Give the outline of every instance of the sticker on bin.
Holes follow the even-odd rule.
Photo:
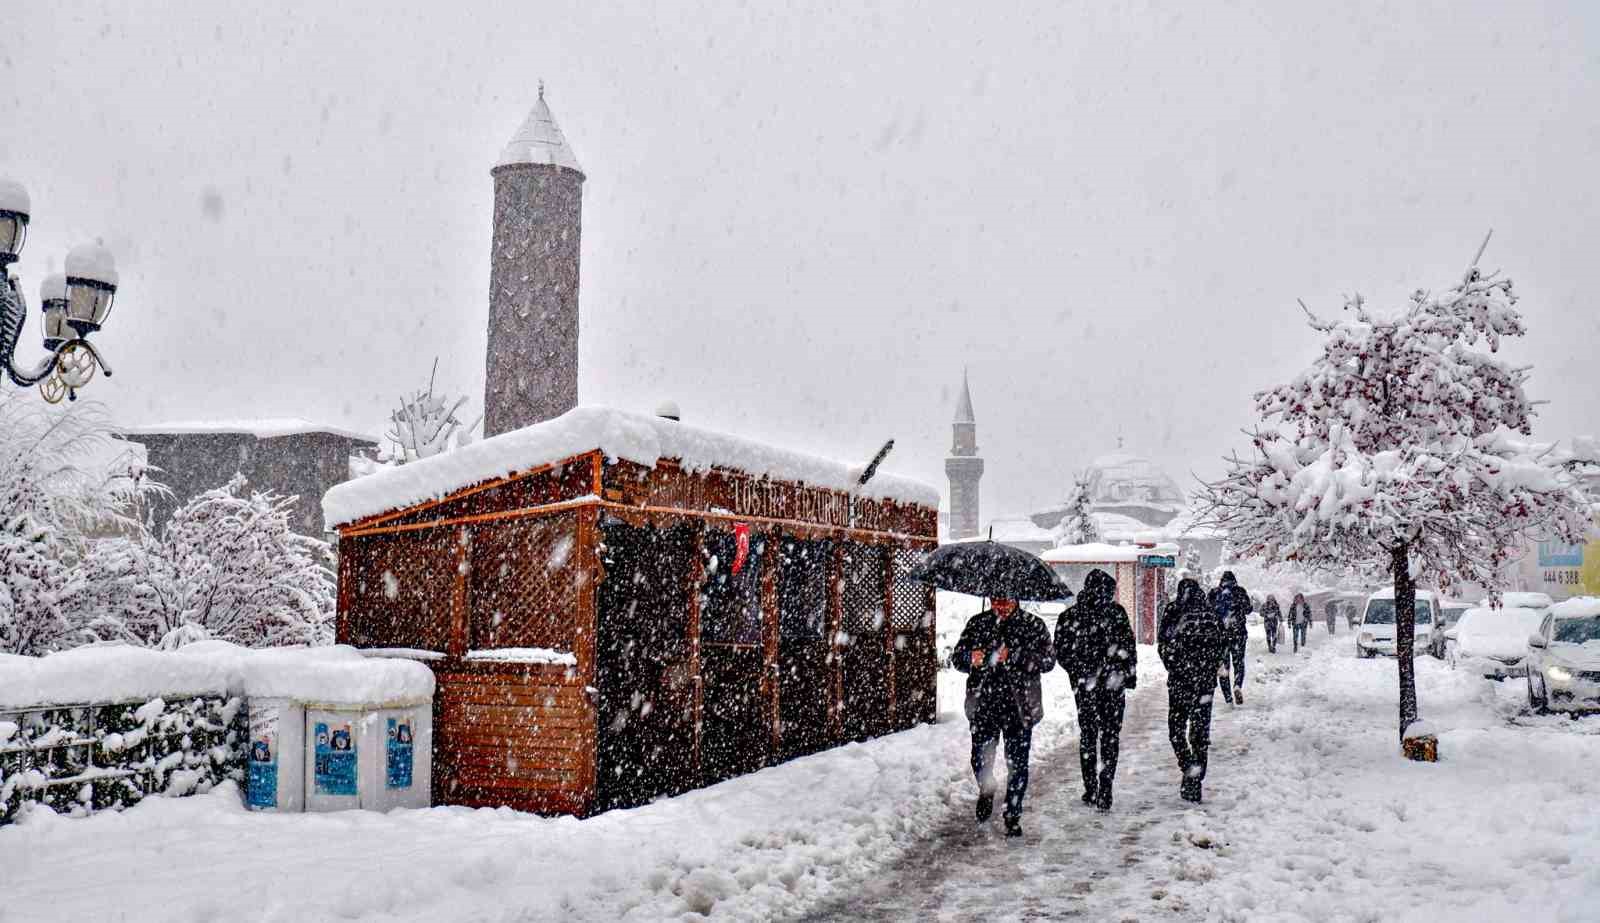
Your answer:
[[[409,716],[401,719],[390,717],[387,721],[387,743],[386,786],[389,790],[411,788],[413,777],[413,718]]]
[[[315,724],[315,754],[314,781],[316,793],[320,795],[353,796],[357,794],[357,753],[351,725],[347,723],[330,727],[327,723],[319,722]]]
[[[250,745],[248,766],[247,803],[251,808],[273,808],[277,807],[278,733],[278,712],[272,708],[254,711],[250,714]]]

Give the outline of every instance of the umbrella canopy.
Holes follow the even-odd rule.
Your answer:
[[[1072,591],[1059,580],[1051,568],[1036,556],[1011,546],[989,541],[948,544],[938,547],[911,571],[909,576],[940,589],[972,595],[1040,602],[1066,601],[1073,596]]]

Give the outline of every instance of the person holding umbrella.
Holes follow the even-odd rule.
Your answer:
[[[990,608],[970,618],[952,654],[952,667],[967,674],[965,708],[971,730],[971,765],[979,788],[975,817],[982,824],[992,816],[996,787],[993,776],[995,752],[1002,739],[1009,773],[1004,806],[1006,836],[1022,836],[1020,820],[1029,777],[1029,758],[1033,728],[1044,717],[1040,676],[1056,665],[1050,635],[1042,619],[1021,609],[1018,600],[1051,601],[1068,599],[1073,595],[1041,560],[1024,551],[989,541],[948,544],[933,551],[910,575],[944,590],[992,597]]]

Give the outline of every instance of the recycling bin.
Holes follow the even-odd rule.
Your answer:
[[[271,697],[249,698],[247,716],[249,732],[248,751],[246,757],[246,805],[253,810],[297,812],[305,809],[304,765],[305,761],[305,710],[303,705],[287,698]]]

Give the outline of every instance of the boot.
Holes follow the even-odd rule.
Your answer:
[[[1111,809],[1113,801],[1111,789],[1108,785],[1098,790],[1095,802],[1096,809],[1102,813],[1108,813]]]
[[[1201,799],[1201,785],[1200,780],[1186,776],[1183,780],[1180,786],[1180,796],[1183,800],[1195,803],[1200,803]]]
[[[1004,819],[1005,833],[1006,837],[1021,837],[1023,832],[1020,823],[1020,817],[1010,815],[1006,815]]]
[[[1086,805],[1095,805],[1097,802],[1097,792],[1092,788],[1086,788],[1081,797],[1082,802]]]
[[[994,793],[980,793],[977,800],[976,809],[976,818],[979,823],[985,822],[991,817],[994,803]]]
[[[1236,704],[1244,705],[1244,699],[1242,686],[1234,686],[1233,699]]]

